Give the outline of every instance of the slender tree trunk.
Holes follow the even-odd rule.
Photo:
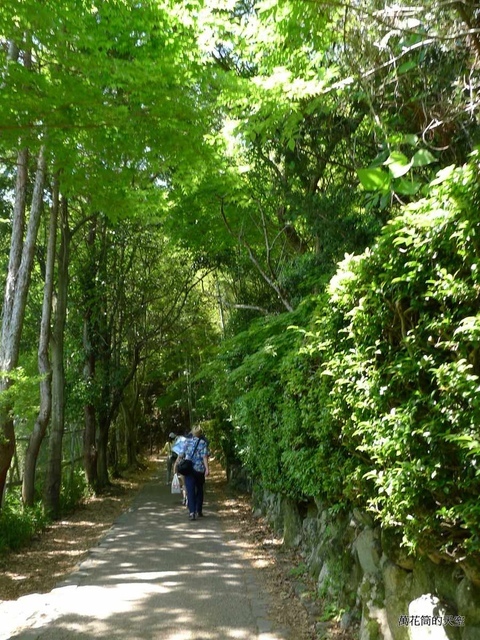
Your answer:
[[[97,460],[96,437],[96,409],[92,398],[84,404],[84,468],[88,485],[95,490],[97,486]],[[83,344],[85,353],[84,372],[84,378],[91,393],[95,378],[95,368],[96,362],[92,342],[90,322],[90,317],[84,318],[84,325]]]
[[[43,205],[43,201],[46,167],[45,149],[42,147],[39,153],[29,220],[15,287],[15,292],[7,336],[7,347],[10,359],[6,366],[10,365],[9,371],[16,367],[18,363],[21,333],[23,326],[25,311],[38,232]]]
[[[126,461],[127,467],[132,468],[137,466],[137,457],[136,436],[134,420],[134,412],[125,406],[124,409],[125,433]]]
[[[97,489],[103,489],[110,483],[108,471],[108,446],[109,430],[108,406],[106,407],[102,407],[98,414],[98,428],[96,436],[97,458]]]
[[[140,393],[138,385],[135,381],[135,377],[137,372],[140,361],[140,346],[135,346],[130,372],[124,382],[123,388],[118,396],[119,400],[118,408],[120,406],[120,402],[122,402],[125,430],[125,444],[128,467],[134,467],[138,466],[138,461],[137,457],[138,451],[137,433],[136,426],[138,422],[138,408]],[[134,380],[133,400],[129,403],[123,402],[124,392],[127,387]]]
[[[0,378],[0,395],[6,392],[11,385],[11,381],[5,374],[12,370],[10,353],[11,349],[7,342],[13,307],[16,285],[22,252],[25,220],[26,197],[28,174],[28,153],[27,149],[21,149],[17,157],[17,175],[16,180],[9,262],[4,295],[2,318],[2,330],[0,348],[0,370],[3,374]],[[15,437],[13,421],[10,414],[10,408],[1,402],[0,409],[0,498],[3,498],[7,475],[15,450]]]
[[[2,327],[0,347],[0,370],[3,374],[0,380],[0,394],[6,392],[13,383],[9,375],[18,365],[20,342],[36,242],[42,209],[46,167],[45,149],[42,147],[39,153],[30,213],[25,242],[23,238],[27,182],[27,168],[28,154],[25,149],[19,151],[17,165],[17,178],[9,262],[3,305]],[[2,402],[0,414],[0,497],[3,497],[7,475],[15,449],[15,435],[13,422],[11,401]]]
[[[99,491],[110,484],[108,469],[108,444],[110,427],[113,417],[111,413],[112,393],[112,338],[108,315],[108,309],[102,307],[97,319],[98,335],[97,366],[101,374],[96,382],[101,384],[100,396],[97,408],[97,430],[96,437],[97,459],[97,484]],[[106,265],[105,249],[103,250],[99,268],[102,278],[106,280],[106,276],[102,276]]]
[[[118,421],[111,427],[110,433],[109,461],[110,468],[112,469],[112,475],[115,479],[119,477],[119,453],[120,433],[120,429]]]
[[[90,252],[87,284],[85,294],[87,300],[83,326],[83,344],[85,356],[84,367],[84,378],[90,396],[84,406],[84,467],[88,485],[96,491],[98,478],[97,471],[96,428],[96,410],[93,395],[94,391],[96,367],[96,355],[93,326],[94,318],[94,305],[92,292],[95,286],[95,275],[96,269],[94,253],[97,221],[93,219],[87,238],[87,242]]]
[[[220,290],[220,287],[217,275],[215,275],[215,282],[219,314],[221,333],[222,339],[225,339],[225,322],[224,307],[222,298]]]
[[[4,349],[3,336],[8,335],[9,327],[12,315],[17,280],[22,256],[25,224],[26,199],[28,180],[28,149],[23,149],[19,151],[17,158],[17,172],[15,190],[15,197],[13,213],[11,243],[8,270],[5,291],[3,308],[2,339],[2,358]],[[2,368],[9,363],[2,362]]]
[[[58,262],[58,275],[56,309],[52,338],[52,399],[48,462],[46,479],[44,489],[44,506],[46,513],[55,518],[59,515],[62,467],[62,446],[64,430],[65,384],[64,357],[64,342],[68,295],[68,274],[71,236],[68,221],[68,203],[67,199],[62,199],[60,210],[60,223],[61,229]]]
[[[41,378],[40,385],[40,409],[27,447],[24,468],[22,490],[23,503],[31,507],[34,502],[35,476],[38,454],[44,438],[51,413],[52,398],[51,396],[52,374],[49,356],[49,348],[50,340],[54,274],[58,212],[58,181],[54,184],[53,200],[50,217],[45,276],[45,281],[38,354],[38,367]]]
[[[99,405],[97,411],[98,420],[96,437],[97,457],[97,477],[98,489],[103,489],[110,483],[108,471],[108,443],[111,420],[110,408],[111,404],[111,340],[106,321],[102,313],[102,317],[98,320],[101,327],[99,331],[100,345],[98,357],[98,363],[101,369],[101,389]]]

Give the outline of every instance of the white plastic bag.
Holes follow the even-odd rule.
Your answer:
[[[180,494],[181,492],[181,488],[179,479],[177,474],[175,473],[172,480],[171,487],[171,493],[174,494]]]

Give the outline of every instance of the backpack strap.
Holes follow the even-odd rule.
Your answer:
[[[193,457],[195,454],[195,453],[200,441],[200,438],[198,438],[192,453],[190,459],[193,459]],[[186,458],[186,455],[185,456]]]

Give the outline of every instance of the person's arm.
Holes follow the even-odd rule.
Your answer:
[[[206,454],[203,458],[203,462],[205,469],[205,476],[208,476],[209,474],[208,456]]]

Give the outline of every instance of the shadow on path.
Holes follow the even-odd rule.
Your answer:
[[[163,483],[164,471],[161,465],[155,477],[143,487],[127,512],[123,514],[75,572],[48,594],[36,594],[0,604],[0,640],[89,640],[94,638],[140,640],[286,640],[295,638],[284,629],[277,629],[268,616],[268,596],[262,592],[254,570],[244,558],[239,544],[228,536],[222,528],[214,493],[207,491],[204,518],[191,523],[178,495],[171,495],[170,488]]]

